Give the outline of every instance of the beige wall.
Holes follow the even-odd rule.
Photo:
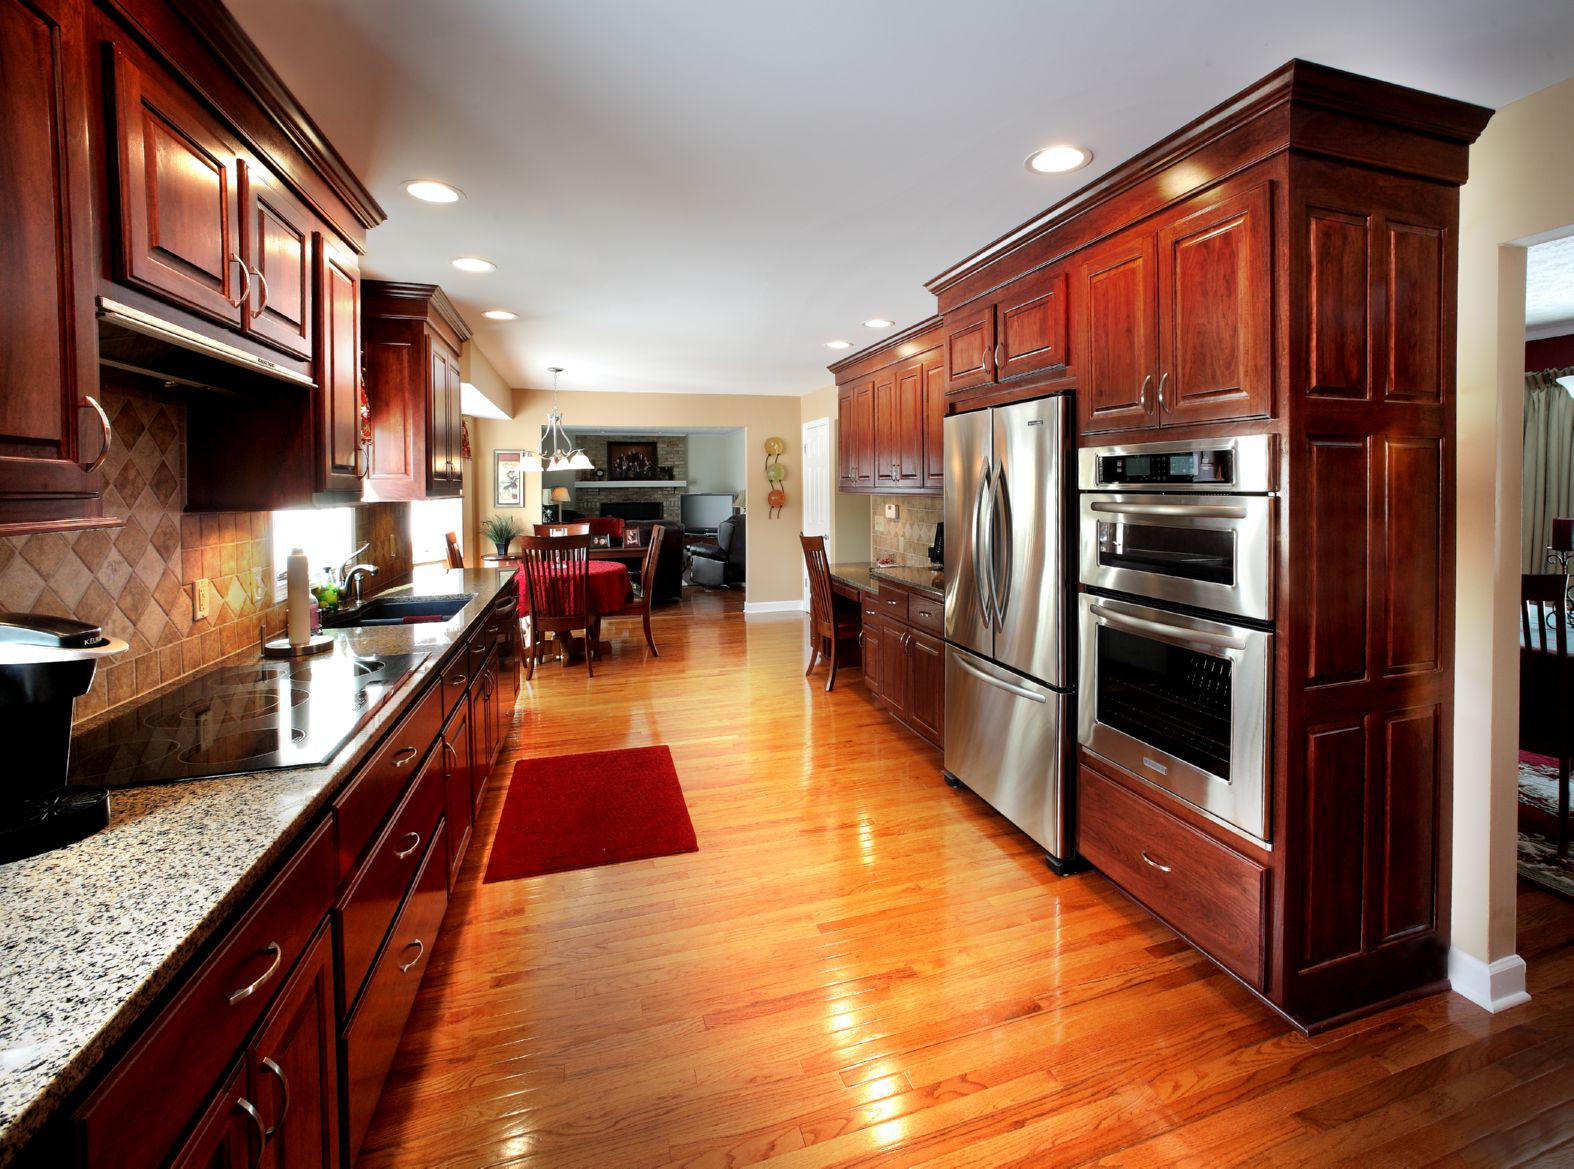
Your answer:
[[[1515,944],[1516,776],[1518,678],[1516,615],[1519,585],[1520,489],[1523,388],[1525,244],[1542,235],[1562,235],[1574,219],[1574,155],[1567,148],[1574,119],[1574,82],[1572,78],[1499,110],[1471,152],[1471,177],[1461,196],[1458,319],[1458,532],[1452,945],[1485,964],[1513,957]]]
[[[470,416],[467,421],[472,443],[472,458],[462,465],[465,487],[462,499],[462,520],[461,543],[469,565],[479,563],[478,558],[488,546],[480,535],[479,526],[482,516],[478,508],[478,494],[471,486],[483,472],[490,476],[491,461],[481,459],[476,449],[479,419]],[[461,378],[475,386],[483,396],[505,413],[511,412],[513,391],[473,340],[464,344],[461,356]]]
[[[799,399],[801,422],[806,423],[821,418],[829,418],[831,422],[831,527],[827,550],[834,563],[867,563],[871,558],[871,496],[840,493],[837,488],[837,455],[840,439],[839,408],[837,388],[834,384],[804,395]]]
[[[741,427],[744,431],[748,526],[746,603],[751,606],[783,602],[800,603],[802,593],[798,536],[801,524],[801,460],[793,455],[799,450],[800,398],[760,396],[591,393],[563,391],[558,398],[568,431],[606,427]],[[551,404],[551,390],[515,389],[511,422],[473,420],[472,443],[476,458],[475,489],[478,522],[494,511],[494,485],[490,452],[494,449],[532,449],[540,444],[540,430]],[[786,506],[776,518],[770,518],[765,501],[769,490],[762,444],[768,436],[782,437],[787,444]],[[516,512],[527,525],[539,519],[540,475],[526,475],[524,510]]]

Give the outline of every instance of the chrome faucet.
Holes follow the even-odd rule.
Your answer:
[[[342,589],[348,586],[350,573],[356,565],[357,560],[370,546],[370,542],[366,542],[350,554],[341,564],[336,574],[336,578]]]
[[[352,606],[359,607],[362,603],[362,580],[367,576],[375,576],[379,570],[377,565],[369,563],[357,563],[345,570],[343,574],[342,589],[350,591],[352,595]]]

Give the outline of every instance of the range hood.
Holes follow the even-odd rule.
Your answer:
[[[314,388],[316,383],[308,377],[263,358],[105,297],[98,297],[99,362],[112,368],[159,379],[172,386],[235,391],[267,386],[263,379]]]

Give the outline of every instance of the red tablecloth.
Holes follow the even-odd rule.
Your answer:
[[[592,560],[588,566],[588,608],[595,613],[606,614],[621,609],[633,596],[629,574],[623,562],[608,560],[604,561]],[[530,607],[524,569],[521,565],[516,576],[522,612],[528,613]]]

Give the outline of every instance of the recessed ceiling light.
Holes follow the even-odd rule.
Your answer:
[[[862,322],[865,327],[877,329],[890,328],[895,322],[884,318],[872,318]]]
[[[851,342],[845,340],[837,339],[825,343],[826,347],[839,350],[851,348]]]
[[[1044,174],[1056,174],[1070,172],[1086,166],[1093,158],[1091,151],[1077,146],[1066,144],[1057,144],[1040,149],[1029,155],[1025,161],[1026,168],[1032,172]]]
[[[498,309],[493,309],[489,310],[485,310],[482,315],[489,319],[500,321],[510,321],[518,319],[518,314],[508,310]]]
[[[404,185],[407,193],[418,199],[433,203],[455,203],[464,195],[460,190],[448,184],[433,180],[411,180]]]
[[[495,270],[496,264],[486,259],[475,257],[460,257],[451,261],[452,265],[458,269],[469,272],[489,272]]]

